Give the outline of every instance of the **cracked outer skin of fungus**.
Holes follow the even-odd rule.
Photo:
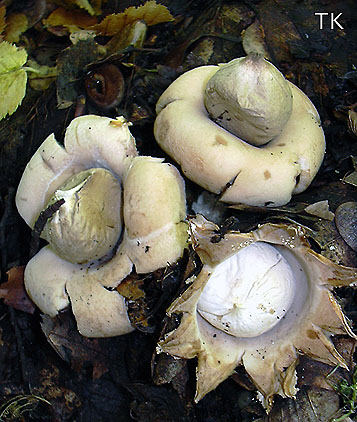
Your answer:
[[[189,222],[193,246],[204,264],[200,273],[192,278],[190,286],[172,304],[167,311],[168,315],[182,314],[180,325],[166,335],[158,344],[157,352],[188,359],[198,357],[196,394],[195,398],[197,402],[232,374],[238,365],[242,364],[261,395],[263,404],[269,413],[272,406],[274,395],[278,394],[284,397],[295,397],[297,391],[296,384],[297,378],[295,369],[300,353],[327,364],[347,367],[345,360],[336,350],[330,338],[335,334],[346,334],[357,339],[332,292],[333,287],[350,285],[357,282],[357,269],[338,265],[311,250],[305,236],[304,231],[300,226],[265,224],[250,233],[229,232],[217,243],[210,242],[219,227],[199,216]]]
[[[260,56],[252,54],[221,65],[202,66],[186,72],[173,82],[160,97],[156,106],[157,116],[154,128],[155,137],[161,148],[177,162],[187,177],[209,191],[220,195],[220,200],[229,203],[242,203],[254,206],[279,206],[289,202],[292,195],[304,191],[314,178],[323,160],[325,148],[325,140],[318,113],[308,97],[297,87],[285,79],[278,69]]]
[[[59,201],[65,201],[48,220],[40,236],[50,243],[40,250],[27,264],[24,275],[25,287],[30,297],[42,311],[52,317],[71,304],[79,332],[87,337],[105,337],[124,334],[134,329],[128,318],[125,300],[114,288],[135,268],[137,273],[151,272],[177,260],[182,254],[187,241],[186,208],[184,182],[176,168],[161,159],[137,155],[135,141],[128,128],[129,124],[121,117],[116,119],[89,115],[74,119],[66,130],[64,146],[59,145],[52,133],[41,145],[26,166],[16,194],[16,204],[19,212],[29,226],[33,228],[41,212]]]

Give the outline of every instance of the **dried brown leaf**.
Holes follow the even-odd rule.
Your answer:
[[[80,8],[85,10],[91,15],[99,15],[102,13],[101,8],[102,4],[102,0],[53,0],[53,4],[54,3],[67,9],[71,10]]]
[[[351,109],[348,112],[348,127],[351,133],[353,133],[356,137],[357,135],[357,113],[355,110]]]
[[[242,42],[243,48],[246,54],[255,53],[261,54],[265,59],[272,60],[266,46],[264,30],[262,26],[258,20],[257,20],[246,29],[242,31]]]
[[[80,370],[83,364],[87,363],[91,363],[93,368],[92,375],[94,379],[100,378],[104,373],[108,371],[107,362],[108,359],[105,352],[101,347],[98,339],[91,339],[81,336],[76,328],[73,315],[69,312],[63,312],[55,318],[51,318],[47,315],[43,315],[42,320],[41,327],[48,341],[61,358],[70,363],[71,367],[75,370]]]
[[[0,9],[0,33],[1,35],[4,31],[6,25],[5,20],[6,8],[5,6],[1,6]]]
[[[316,94],[320,94],[323,96],[327,96],[329,93],[329,87],[326,79],[325,70],[323,66],[319,63],[312,62],[304,64],[303,69],[307,73],[305,74],[310,75],[313,82],[314,90]]]
[[[139,20],[144,20],[147,25],[149,26],[171,21],[174,19],[168,9],[164,6],[156,3],[156,1],[148,1],[142,6],[137,7],[133,6],[128,8],[122,13],[109,15],[102,21],[98,24],[92,26],[90,29],[95,30],[98,35],[102,35],[111,36],[121,31],[127,25]]]
[[[309,387],[314,387],[328,390],[335,391],[334,386],[339,385],[343,379],[349,379],[353,371],[348,371],[341,367],[331,367],[331,366],[315,360],[311,359],[306,356],[301,356],[297,369],[298,379],[298,388]],[[334,339],[334,344],[338,352],[344,359],[350,369],[354,368],[353,358],[357,344],[355,339],[343,337],[342,336]]]
[[[267,0],[258,4],[257,7],[260,23],[264,31],[266,44],[271,56],[279,62],[292,60],[291,49],[291,45],[297,46],[303,48],[304,44],[303,40],[295,26],[282,6],[278,5],[275,0]]]
[[[315,422],[331,421],[336,414],[339,408],[339,398],[337,392],[322,389],[312,388],[307,390],[303,389],[298,392],[296,400],[292,399],[286,399],[276,402],[270,414],[264,418],[256,420],[256,422],[298,422],[304,421]]]
[[[114,54],[119,51],[124,49],[129,46],[134,46],[132,47],[138,48],[142,47],[146,37],[147,27],[144,21],[140,20],[132,23],[125,26],[123,30],[113,36],[109,42],[105,46],[107,50],[108,54]]]
[[[21,13],[14,13],[9,15],[6,19],[5,40],[11,43],[15,43],[19,42],[21,36],[28,28],[28,19],[25,14]]]
[[[0,298],[4,299],[5,304],[19,310],[32,314],[35,310],[35,306],[30,299],[27,294],[24,287],[24,266],[20,266],[11,268],[7,273],[8,281],[0,285]]]
[[[312,215],[317,216],[323,219],[330,220],[328,221],[333,221],[334,217],[334,213],[330,211],[329,207],[328,200],[322,200],[324,201],[319,201],[309,205],[305,208],[305,212]]]
[[[72,33],[81,29],[85,29],[91,26],[96,24],[97,20],[95,17],[90,16],[84,11],[78,10],[80,11],[74,10],[68,11],[62,7],[58,7],[47,18],[42,21],[45,26],[49,29],[57,27],[61,27],[65,28],[68,32]]]
[[[39,373],[40,384],[33,388],[33,392],[41,397],[47,399],[50,403],[54,414],[53,419],[54,421],[67,420],[73,420],[74,416],[73,414],[82,404],[75,391],[69,389],[62,385],[61,372],[58,368],[52,364],[49,364],[48,367],[43,367]]]
[[[128,276],[127,278],[120,283],[116,289],[120,294],[129,300],[136,300],[140,298],[144,298],[145,297],[145,293],[142,289],[143,285],[143,280],[137,279],[133,276]]]
[[[357,171],[354,171],[343,178],[343,182],[344,182],[357,187]]]

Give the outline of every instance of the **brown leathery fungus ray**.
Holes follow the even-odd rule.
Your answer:
[[[286,204],[292,196],[305,190],[314,178],[323,160],[325,148],[325,140],[318,113],[309,99],[298,87],[286,80],[275,66],[256,53],[217,66],[211,65],[198,67],[183,74],[172,83],[160,97],[156,105],[157,116],[154,128],[155,137],[161,148],[179,164],[187,177],[209,191],[220,195],[220,200],[229,203],[241,203],[257,206],[276,206]]]
[[[60,311],[71,305],[80,333],[89,337],[105,337],[124,334],[134,330],[127,315],[125,300],[114,288],[135,268],[137,273],[151,272],[176,261],[182,254],[187,242],[186,206],[184,182],[177,169],[161,159],[137,155],[135,141],[124,118],[113,119],[91,115],[75,118],[66,130],[64,146],[59,145],[52,133],[41,145],[26,166],[16,194],[16,204],[19,212],[29,226],[33,228],[42,211],[59,201],[63,202],[59,208],[47,221],[41,235],[50,244],[40,250],[27,264],[24,276],[26,290],[31,298],[43,312],[53,317]]]
[[[332,292],[332,287],[347,286],[357,282],[357,269],[338,265],[311,250],[303,228],[295,225],[265,224],[250,233],[229,232],[217,243],[210,242],[219,227],[200,216],[190,221],[191,240],[196,251],[202,260],[203,266],[199,274],[192,277],[190,286],[172,304],[167,311],[168,315],[182,314],[180,325],[166,335],[158,344],[157,352],[188,359],[198,357],[196,397],[197,402],[232,374],[238,365],[243,365],[260,394],[260,399],[268,412],[271,408],[276,394],[286,397],[296,397],[296,369],[299,354],[303,354],[327,364],[348,367],[342,356],[336,350],[331,340],[333,334],[345,334],[356,338]]]

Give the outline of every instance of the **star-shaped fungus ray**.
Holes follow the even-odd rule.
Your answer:
[[[260,393],[260,399],[268,412],[271,408],[276,394],[286,397],[295,397],[297,377],[295,370],[299,355],[303,354],[330,365],[340,365],[347,368],[347,364],[332,343],[331,337],[336,334],[346,334],[357,339],[332,292],[333,287],[353,285],[357,280],[357,269],[338,265],[313,251],[310,247],[303,228],[295,225],[266,224],[249,233],[229,232],[217,242],[218,227],[199,215],[190,221],[191,241],[203,264],[201,272],[187,281],[190,285],[172,304],[167,311],[168,315],[182,315],[179,327],[168,333],[159,343],[156,351],[187,359],[198,357],[196,398],[197,402],[232,374],[238,365],[243,366]]]

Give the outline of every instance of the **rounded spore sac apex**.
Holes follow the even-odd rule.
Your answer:
[[[223,65],[219,69],[209,80],[206,87],[204,99],[205,106],[211,118],[218,124],[248,143],[257,146],[265,144],[280,134],[291,115],[293,99],[292,93],[288,82],[277,68],[261,56],[254,54],[241,58],[235,59]]]

